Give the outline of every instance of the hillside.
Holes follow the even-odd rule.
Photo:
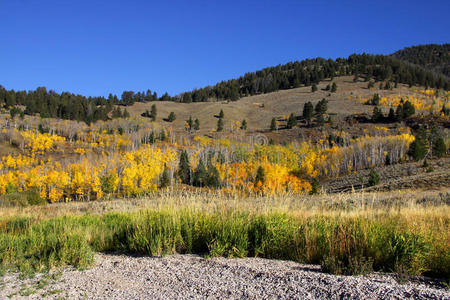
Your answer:
[[[441,44],[443,45],[434,44],[422,45],[410,47],[400,50],[392,54],[391,56],[400,60],[414,64],[423,67],[428,70],[445,75],[445,76],[450,77],[450,44]]]
[[[330,79],[319,82],[317,92],[312,92],[310,87],[303,87],[252,96],[244,97],[237,101],[223,101],[184,103],[170,101],[138,102],[126,108],[131,116],[148,123],[150,119],[142,116],[142,112],[149,111],[154,104],[157,109],[156,122],[165,127],[170,127],[178,133],[185,132],[185,124],[190,116],[194,119],[198,118],[200,122],[200,130],[194,134],[208,134],[216,130],[218,120],[217,116],[222,109],[224,113],[224,134],[230,131],[235,122],[246,120],[248,124],[246,132],[250,134],[257,132],[263,132],[271,136],[278,136],[277,140],[289,140],[301,138],[302,132],[313,130],[305,125],[301,117],[305,103],[310,101],[315,105],[324,98],[328,101],[328,113],[332,118],[335,125],[345,126],[345,120],[352,115],[356,116],[365,115],[367,119],[371,117],[374,106],[365,104],[357,99],[370,99],[375,94],[388,98],[400,95],[404,97],[424,97],[415,89],[411,89],[407,85],[399,84],[397,88],[393,88],[389,90],[381,89],[378,84],[371,89],[367,88],[368,84],[362,77],[355,83],[352,76],[344,76],[333,79],[337,86],[337,91],[332,93],[324,89],[331,83]],[[285,117],[292,113],[299,118],[300,128],[285,130]],[[277,132],[269,132],[272,117],[279,121],[280,127]],[[175,122],[168,122],[167,118],[171,111],[177,116]],[[388,114],[390,106],[382,106],[384,114]],[[362,128],[371,124],[366,123],[357,125]]]
[[[8,90],[0,85],[0,105],[12,115],[37,115],[44,118],[55,118],[82,121],[88,124],[99,120],[105,121],[126,116],[125,108],[136,103],[146,103],[154,101],[191,103],[200,102],[241,101],[249,96],[258,96],[280,91],[301,91],[310,89],[328,80],[340,82],[349,81],[348,76],[352,76],[354,81],[363,80],[377,85],[381,83],[396,86],[400,84],[406,84],[410,87],[418,87],[422,86],[436,89],[449,90],[450,84],[450,79],[441,73],[436,72],[436,68],[441,68],[445,74],[448,67],[448,56],[444,50],[449,48],[445,45],[440,48],[434,45],[430,45],[425,47],[396,53],[392,56],[360,54],[352,54],[348,58],[328,59],[318,58],[292,62],[248,73],[238,78],[220,82],[213,86],[209,86],[191,91],[187,91],[178,95],[171,96],[166,93],[159,97],[149,89],[142,92],[124,91],[120,97],[111,94],[107,97],[97,97],[78,95],[68,92],[57,93],[44,87],[40,87],[33,91],[20,91]],[[113,110],[113,105],[121,105],[121,110]],[[422,65],[433,70],[424,69]],[[255,97],[256,101],[262,100]]]

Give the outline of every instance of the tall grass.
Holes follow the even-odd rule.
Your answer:
[[[209,211],[185,208],[158,209],[100,215],[65,216],[46,219],[27,217],[11,217],[0,220],[0,263],[4,269],[15,268],[23,272],[39,271],[67,264],[83,268],[93,264],[93,254],[98,251],[115,251],[156,256],[174,253],[196,253],[208,256],[244,257],[249,256],[292,260],[304,263],[321,263],[324,270],[338,274],[357,274],[372,270],[393,272],[406,270],[410,274],[421,274],[450,279],[450,259],[449,208],[445,206],[439,208],[425,208],[393,212],[371,211],[330,213],[274,212],[255,212],[234,209]]]

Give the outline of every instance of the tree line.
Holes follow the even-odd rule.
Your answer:
[[[194,102],[203,102],[211,100],[226,100],[235,101],[242,97],[281,90],[295,88],[302,86],[315,86],[321,81],[327,78],[332,80],[336,77],[353,75],[357,79],[362,76],[365,81],[388,82],[392,81],[395,86],[399,83],[414,85],[418,85],[440,89],[449,90],[450,86],[448,78],[429,71],[419,66],[412,65],[392,57],[382,55],[354,54],[346,58],[339,58],[335,60],[319,58],[293,62],[248,73],[239,78],[221,82],[214,85],[184,93],[175,98],[179,101],[187,103]],[[330,86],[335,92],[336,87]]]

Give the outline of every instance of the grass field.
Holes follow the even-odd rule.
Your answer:
[[[222,108],[225,115],[224,121],[225,129],[230,127],[232,121],[248,120],[248,131],[268,130],[270,126],[270,122],[273,117],[280,118],[291,113],[298,115],[302,113],[304,103],[310,101],[314,104],[324,98],[328,99],[329,113],[332,113],[335,120],[342,119],[350,114],[367,113],[372,114],[373,107],[347,99],[358,95],[365,97],[372,97],[375,92],[383,96],[390,94],[400,93],[407,96],[412,91],[402,84],[393,91],[380,90],[376,87],[371,89],[367,89],[367,82],[353,82],[353,77],[349,76],[334,78],[339,88],[335,94],[323,89],[330,83],[329,79],[318,84],[318,91],[312,94],[311,87],[303,87],[247,97],[234,102],[223,101],[215,102],[182,103],[167,101],[143,103],[136,103],[127,109],[133,117],[140,117],[145,110],[150,110],[152,105],[156,103],[158,114],[156,121],[166,126],[171,126],[176,130],[183,130],[185,121],[191,116],[200,120],[201,124],[199,133],[207,133],[211,130],[216,129],[217,121],[216,117]],[[172,110],[177,118],[172,124],[164,121]]]
[[[156,256],[173,253],[197,253],[209,256],[243,257],[250,256],[292,260],[305,263],[321,264],[324,271],[336,274],[362,274],[373,271],[397,272],[417,275],[421,274],[448,280],[450,275],[450,209],[446,204],[426,205],[403,201],[389,208],[382,204],[385,196],[353,194],[355,202],[349,206],[350,195],[340,199],[337,195],[326,197],[321,203],[318,196],[308,199],[268,198],[236,199],[214,196],[178,194],[157,196],[160,198],[137,201],[135,210],[118,205],[110,211],[103,209],[73,209],[74,203],[68,204],[66,211],[61,203],[55,210],[55,215],[41,208],[31,216],[32,207],[27,211],[7,209],[0,218],[0,260],[3,270],[16,269],[25,274],[65,265],[71,265],[82,268],[91,266],[95,252],[113,251]]]

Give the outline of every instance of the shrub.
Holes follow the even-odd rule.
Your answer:
[[[379,174],[373,169],[372,169],[369,174],[368,186],[374,186],[378,184],[380,180]]]
[[[171,122],[175,121],[176,117],[175,113],[174,112],[170,112],[170,115],[169,113],[167,120],[169,121],[167,122]]]

